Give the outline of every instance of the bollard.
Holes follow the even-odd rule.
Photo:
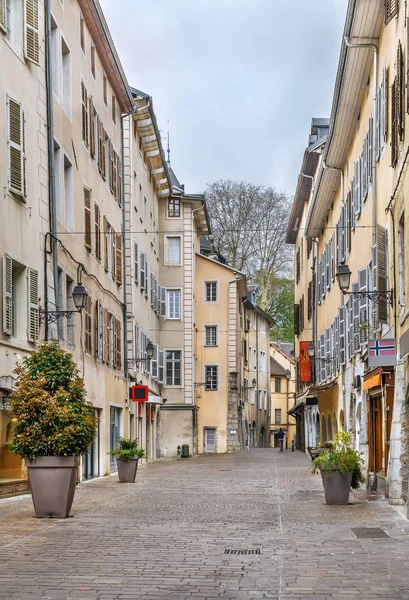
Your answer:
[[[294,451],[294,439],[292,442],[292,448],[291,449],[293,453]]]
[[[177,447],[177,459],[180,460],[181,458],[181,447],[179,444]]]

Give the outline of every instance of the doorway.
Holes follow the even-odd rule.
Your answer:
[[[370,472],[379,473],[382,469],[382,397],[380,394],[375,396],[370,396],[370,407],[369,440],[369,457],[368,464]]]
[[[87,480],[91,479],[100,475],[100,445],[99,441],[100,435],[100,417],[101,409],[93,409],[93,413],[96,419],[96,435],[93,443],[87,452],[83,455],[82,459],[83,479]]]
[[[216,428],[205,428],[204,433],[204,452],[209,453],[215,453],[216,451]]]
[[[121,436],[121,430],[122,408],[110,406],[110,449],[111,451],[119,447],[119,441],[118,441]],[[117,471],[116,457],[111,455],[110,458],[110,473]]]

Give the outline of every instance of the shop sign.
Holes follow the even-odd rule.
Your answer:
[[[368,363],[369,367],[375,367],[396,366],[396,344],[395,339],[391,338],[392,339],[385,339],[369,340],[369,348]]]

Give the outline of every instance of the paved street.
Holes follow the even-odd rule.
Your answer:
[[[310,475],[311,462],[304,454],[288,452],[281,455],[274,449],[260,449],[233,455],[205,456],[184,461],[162,460],[140,469],[137,484],[118,484],[115,476],[79,485],[70,520],[38,520],[34,518],[30,497],[0,502],[0,599],[98,600],[188,598],[207,599],[335,599],[358,598],[409,599],[409,523],[395,509],[379,498],[358,492],[348,507],[330,507],[325,505],[319,477]],[[380,527],[389,537],[359,540],[350,529],[356,527]],[[248,555],[225,553],[230,550],[250,550],[255,553]]]

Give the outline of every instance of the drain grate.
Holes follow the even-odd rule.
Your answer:
[[[364,527],[360,528],[351,528],[352,533],[359,539],[369,539],[388,538],[390,537],[384,530],[379,527],[367,528]]]
[[[261,553],[261,549],[225,549],[224,553],[226,554],[233,555],[260,555]]]

